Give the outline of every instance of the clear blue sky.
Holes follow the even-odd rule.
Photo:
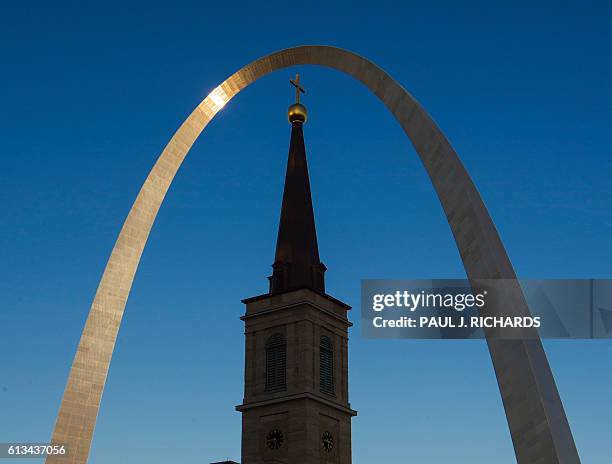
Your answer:
[[[209,91],[243,64],[271,51],[299,44],[330,44],[349,48],[375,61],[402,83],[431,113],[468,167],[495,221],[520,278],[611,278],[612,66],[610,55],[612,12],[609,2],[385,2],[334,4],[330,2],[105,3],[101,6],[59,2],[3,4],[0,20],[0,291],[0,441],[48,441],[76,345],[99,279],[121,225],[147,173],[176,128]],[[173,184],[150,236],[126,311],[109,376],[91,454],[90,463],[203,463],[240,456],[240,415],[232,408],[242,400],[243,335],[241,299],[265,292],[273,256],[289,137],[286,109],[293,96],[288,70],[271,75],[247,89],[224,108],[194,147]],[[361,278],[460,278],[465,275],[448,226],[425,171],[396,122],[363,86],[331,70],[300,68],[311,118],[305,128],[321,255],[328,268],[327,291],[357,308]],[[351,403],[360,414],[353,422],[354,462],[515,463],[514,453],[485,342],[361,340],[356,325],[350,341]],[[604,340],[545,342],[546,348],[583,462],[609,464],[612,454],[612,343]]]

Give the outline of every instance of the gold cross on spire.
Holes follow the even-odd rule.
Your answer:
[[[300,92],[305,94],[305,90],[300,84],[300,80],[299,75],[297,72],[296,75],[295,80],[290,80],[290,82],[296,89],[296,103],[299,104],[300,102]]]

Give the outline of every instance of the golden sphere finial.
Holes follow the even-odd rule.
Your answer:
[[[307,110],[305,106],[299,103],[294,103],[289,107],[288,112],[288,118],[290,123],[298,122],[302,123],[306,122],[307,118]]]

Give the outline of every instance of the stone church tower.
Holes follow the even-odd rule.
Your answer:
[[[351,464],[351,418],[356,415],[348,400],[348,328],[352,325],[346,316],[350,307],[325,293],[324,274],[326,269],[319,256],[303,134],[303,126],[307,117],[306,108],[298,102],[302,90],[296,75],[296,103],[289,108],[289,120],[292,126],[289,153],[273,272],[269,279],[269,293],[243,300],[246,305],[246,314],[241,318],[245,323],[245,387],[243,404],[236,407],[242,414],[242,464],[284,463],[291,464]]]

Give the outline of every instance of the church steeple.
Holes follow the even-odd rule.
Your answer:
[[[325,293],[324,278],[325,266],[320,260],[319,255],[306,156],[303,134],[303,126],[307,118],[307,110],[299,101],[300,93],[305,93],[299,82],[299,74],[294,81],[290,81],[296,88],[296,102],[289,107],[288,115],[292,128],[279,227],[273,273],[270,277],[270,294],[307,287],[319,293]]]
[[[242,435],[241,464],[283,463],[318,464],[351,464],[351,418],[357,414],[350,406],[348,391],[348,330],[351,324],[347,316],[349,306],[325,293],[324,278],[325,266],[320,261],[303,134],[303,126],[307,118],[306,108],[299,102],[300,93],[305,93],[295,76],[296,102],[289,107],[289,120],[291,124],[291,136],[274,264],[269,293],[242,300],[246,305],[246,312],[241,318],[245,324],[245,385],[243,402],[235,408],[242,413]]]

